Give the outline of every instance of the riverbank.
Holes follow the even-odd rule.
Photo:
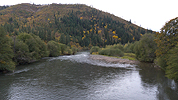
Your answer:
[[[93,60],[97,60],[104,61],[108,63],[114,63],[127,64],[139,64],[140,62],[136,60],[123,59],[119,58],[106,56],[100,55],[90,55],[90,57],[89,58]]]

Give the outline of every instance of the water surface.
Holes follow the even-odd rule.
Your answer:
[[[89,52],[81,52],[76,55],[47,58],[35,63],[29,65],[25,65],[17,67],[14,73],[9,73],[4,75],[0,73],[0,100],[21,100],[28,99],[32,100],[33,99],[38,100],[36,99],[57,100],[178,100],[178,93],[177,84],[172,80],[167,79],[164,75],[163,71],[154,67],[152,64],[144,63],[140,63],[139,65],[119,64],[113,64],[102,62],[96,61],[89,59]]]

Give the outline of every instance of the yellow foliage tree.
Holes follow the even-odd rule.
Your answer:
[[[86,32],[89,34],[89,31]]]
[[[115,35],[114,34],[113,38],[116,39],[119,37]]]
[[[90,29],[90,31],[91,33],[93,29]]]
[[[103,27],[107,28],[107,24],[106,26]]]
[[[85,34],[85,31],[82,32]]]
[[[135,40],[134,36],[133,39],[134,40]]]
[[[82,41],[86,36],[85,34],[82,38]]]
[[[98,30],[98,34],[100,34],[102,31],[103,30]]]
[[[121,38],[118,38],[119,41],[121,41]]]
[[[116,34],[116,31],[113,31],[113,34]]]

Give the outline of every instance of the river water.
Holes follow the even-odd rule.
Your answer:
[[[14,73],[0,74],[0,100],[43,100],[41,99],[48,100],[178,100],[178,91],[177,84],[172,80],[167,79],[164,75],[163,71],[157,68],[154,68],[152,64],[144,63],[140,63],[139,65],[119,64],[111,64],[103,62],[91,60],[88,52],[81,52],[76,55],[55,57],[42,59],[41,61],[31,64],[17,67]]]

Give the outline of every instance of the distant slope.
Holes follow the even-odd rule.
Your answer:
[[[89,47],[87,46],[96,45],[103,46],[105,45],[117,43],[121,42],[122,43],[132,42],[140,39],[141,35],[147,33],[147,32],[152,33],[154,33],[150,30],[147,30],[123,19],[119,17],[113,15],[82,4],[67,5],[63,4],[40,5],[26,4],[20,4],[12,6],[11,6],[7,8],[0,10],[0,22],[10,36],[15,34],[17,35],[22,32],[33,33],[39,36],[44,40],[47,41],[54,40],[70,45],[74,43],[78,43],[82,46]],[[61,39],[61,35],[63,35],[65,39]]]

